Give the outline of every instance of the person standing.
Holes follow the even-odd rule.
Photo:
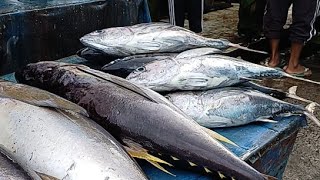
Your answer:
[[[290,57],[289,61],[287,65],[283,67],[284,71],[292,75],[299,76],[310,76],[312,73],[310,69],[301,65],[299,62],[300,55],[304,45],[307,42],[316,34],[316,32],[314,24],[319,11],[319,5],[320,0],[267,0],[266,11],[264,17],[264,29],[265,35],[269,40],[271,51],[270,57],[269,61],[265,61],[265,65],[271,67],[277,67],[281,64],[279,48],[280,35],[283,27],[286,23],[288,12],[289,7],[293,4],[292,19],[292,23],[289,30],[290,34],[289,39],[291,42],[291,50]]]
[[[203,28],[203,18],[204,0],[168,0],[169,10],[170,23],[177,26],[184,27],[185,16],[187,12],[187,15],[189,23],[189,29],[194,32],[198,33],[202,32]]]

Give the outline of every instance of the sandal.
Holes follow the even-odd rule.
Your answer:
[[[270,58],[266,58],[265,60],[260,62],[260,65],[267,66],[265,67],[275,68],[275,69],[283,71],[283,67],[286,66],[286,61],[284,59],[280,59],[280,60],[279,64],[275,67],[273,67],[269,66],[269,64]]]
[[[304,67],[304,71],[303,72],[295,73],[289,73],[286,71],[286,67],[287,67],[286,65],[283,69],[283,71],[284,71],[288,74],[292,76],[299,77],[307,77],[312,75],[312,70],[311,72],[310,68]]]

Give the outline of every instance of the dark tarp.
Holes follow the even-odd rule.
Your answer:
[[[69,0],[0,0],[0,74],[4,74],[9,73],[26,64],[32,62],[47,60],[53,60],[74,54],[78,50],[83,47],[79,41],[79,38],[86,34],[95,30],[110,27],[131,25],[143,22],[149,22],[150,18],[149,9],[145,6],[146,1],[142,0]]]

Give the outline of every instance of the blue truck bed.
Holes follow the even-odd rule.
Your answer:
[[[227,144],[223,144],[229,149],[238,156],[256,169],[261,172],[281,179],[288,161],[289,156],[291,152],[299,130],[302,127],[306,126],[306,117],[303,115],[295,115],[287,118],[277,119],[279,123],[264,123],[260,122],[254,123],[244,126],[229,128],[219,128],[214,130],[228,138],[237,144],[239,147],[234,146]],[[173,168],[165,168],[177,176],[169,175],[144,162],[139,162],[142,168],[151,180],[157,180],[184,179],[193,180],[198,179],[200,180],[211,179],[209,175],[200,174],[181,169]],[[91,63],[77,56],[69,56],[58,61],[80,64],[84,64],[90,66]],[[9,74],[1,77],[7,80],[15,81],[13,74]]]

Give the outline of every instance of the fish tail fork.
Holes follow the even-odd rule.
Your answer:
[[[306,110],[308,110],[304,112],[305,115],[313,121],[320,127],[320,122],[318,118],[314,115],[315,108],[317,105],[317,103],[310,103],[307,107],[306,105]]]

